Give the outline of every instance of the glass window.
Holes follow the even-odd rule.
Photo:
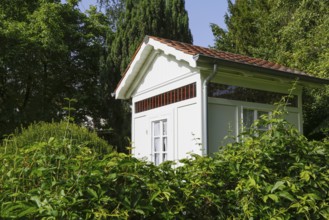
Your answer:
[[[154,127],[153,125],[154,129],[154,136],[158,137],[160,134],[160,121],[156,122],[154,122]]]
[[[162,124],[163,122],[163,135],[167,135],[167,121],[163,121]]]
[[[255,121],[261,119],[263,115],[265,115],[269,116],[270,114],[270,112],[268,111],[263,111],[252,109],[245,109],[244,107],[243,112],[243,116],[242,114],[243,120],[243,127],[247,130],[249,130]],[[257,130],[261,131],[265,131],[268,130],[268,126],[260,123],[257,128]]]
[[[243,123],[244,127],[249,128],[251,127],[254,121],[254,110],[247,109],[243,109]]]
[[[155,165],[158,165],[163,162],[167,160],[168,146],[167,127],[167,120],[165,119],[161,120],[152,122],[153,131],[152,134],[152,145],[153,161]]]
[[[167,151],[167,137],[163,137],[163,150],[164,152]]]
[[[154,150],[155,152],[159,152],[160,150],[160,145],[161,147],[160,142],[160,138],[156,137],[154,139]]]
[[[267,104],[274,104],[278,102],[283,98],[281,97],[287,96],[287,94],[266,91],[235,86],[213,83],[209,83],[208,90],[208,95],[209,97],[229,99],[232,100],[251,102]],[[298,96],[294,95],[289,100],[289,101],[288,105],[292,107],[298,107]]]

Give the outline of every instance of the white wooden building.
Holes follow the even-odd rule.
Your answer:
[[[132,133],[133,155],[138,158],[144,158],[158,164],[166,160],[172,160],[176,161],[187,156],[191,152],[201,155],[208,155],[218,150],[219,146],[225,143],[224,137],[228,135],[237,135],[243,127],[248,128],[252,122],[264,114],[271,114],[274,108],[273,103],[279,101],[281,97],[288,94],[293,82],[298,79],[297,87],[293,92],[294,97],[288,107],[289,114],[285,118],[302,132],[303,125],[302,110],[302,86],[320,86],[324,84],[328,84],[328,80],[316,78],[295,70],[263,60],[201,47],[179,42],[156,37],[146,36],[137,51],[117,87],[115,94],[115,99],[132,99]]]

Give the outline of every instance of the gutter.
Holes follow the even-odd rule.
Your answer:
[[[203,91],[202,96],[203,94],[202,101],[202,113],[203,111],[202,118],[202,126],[203,148],[203,153],[204,155],[208,155],[209,154],[208,143],[208,84],[211,79],[216,75],[217,69],[217,64],[215,63],[213,67],[213,72],[207,76],[207,77],[203,82]]]
[[[239,68],[247,70],[251,72],[257,72],[261,74],[263,74],[267,76],[278,77],[286,78],[287,79],[296,80],[296,78],[300,81],[306,83],[308,83],[312,85],[312,87],[319,88],[323,88],[325,84],[326,85],[329,85],[329,79],[325,79],[312,76],[304,73],[300,73],[296,72],[295,73],[277,69],[273,69],[259,66],[257,66],[250,64],[242,63],[230,60],[227,60],[206,55],[200,54],[194,56],[194,59],[199,61],[200,62],[205,62],[207,63],[211,62],[215,62],[217,64],[222,65],[226,67]]]

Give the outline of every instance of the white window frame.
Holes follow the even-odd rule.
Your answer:
[[[167,117],[162,119],[152,121],[152,136],[151,134],[152,140],[151,148],[152,156],[152,162],[156,165],[158,165],[169,159],[168,158],[169,149],[168,146],[168,121]],[[158,122],[159,124],[159,134],[155,134],[156,131],[155,126]],[[158,145],[159,143],[158,149],[156,149],[155,143],[157,138],[159,140]],[[165,125],[166,127],[163,126]],[[163,129],[165,128],[166,130]]]

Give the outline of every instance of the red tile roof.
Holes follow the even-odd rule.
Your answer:
[[[231,53],[203,47],[193,45],[172,40],[157,37],[153,36],[149,36],[149,38],[153,39],[174,48],[187,54],[194,55],[200,55],[228,61],[260,67],[280,71],[286,72],[294,74],[305,75],[309,75],[298,70],[289,68],[276,63],[257,58],[254,58],[243,55]]]
[[[148,38],[152,39],[175,49],[189,55],[196,56],[202,56],[231,62],[265,69],[281,72],[279,75],[286,77],[298,77],[303,80],[315,83],[320,85],[329,84],[329,79],[323,79],[312,76],[304,72],[286,67],[279,64],[268,61],[262,59],[249,57],[244,55],[236,54],[198,46],[193,45],[186,43],[176,41],[162,38],[153,36],[145,36],[144,40],[136,51],[130,63],[126,69],[120,81],[117,86],[115,92],[118,89],[127,72],[140,49],[143,43],[146,43]]]

